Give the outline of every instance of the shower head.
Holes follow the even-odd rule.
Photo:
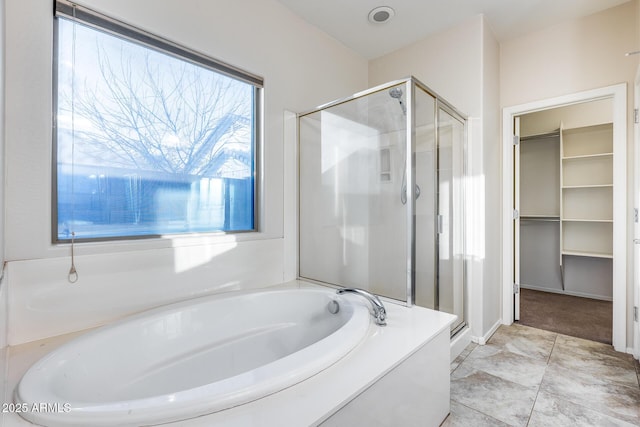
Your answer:
[[[389,89],[389,94],[392,98],[397,99],[401,107],[403,114],[407,115],[406,114],[406,107],[402,99],[403,93],[402,89],[399,87],[393,87]]]
[[[401,88],[399,87],[394,87],[389,89],[389,95],[393,98],[397,99],[401,99],[403,92]]]

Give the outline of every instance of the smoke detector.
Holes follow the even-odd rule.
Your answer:
[[[395,13],[394,9],[390,7],[386,6],[380,6],[371,10],[368,15],[368,19],[371,23],[378,24],[386,23],[394,17]]]

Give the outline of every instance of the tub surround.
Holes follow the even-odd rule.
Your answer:
[[[188,427],[218,425],[245,427],[256,425],[291,426],[318,425],[336,413],[340,414],[339,409],[351,402],[346,409],[352,414],[365,408],[372,409],[366,400],[360,400],[368,388],[391,372],[392,376],[403,362],[415,354],[429,354],[433,348],[434,357],[428,362],[433,373],[445,372],[446,376],[438,375],[431,379],[430,390],[437,390],[436,409],[428,425],[438,426],[449,411],[449,329],[456,316],[417,307],[409,308],[386,302],[388,326],[380,327],[371,322],[366,338],[353,350],[332,366],[299,384],[250,403],[212,414],[166,425]],[[8,390],[12,391],[21,377],[30,365],[49,352],[78,335],[70,334],[16,346],[9,349],[8,368]],[[7,414],[4,426],[11,427],[32,425],[15,414]],[[317,288],[319,286],[295,280],[281,286],[292,288]],[[367,302],[357,297],[352,297],[353,303],[368,307]],[[385,392],[386,386],[380,385]],[[394,388],[393,393],[400,392]]]
[[[182,247],[179,241],[173,241],[175,247],[158,250],[145,250],[109,254],[75,255],[80,280],[72,285],[66,280],[71,261],[67,258],[51,258],[36,260],[9,262],[5,277],[11,309],[8,315],[8,345],[13,346],[49,337],[100,326],[142,311],[191,298],[230,291],[258,289],[282,282],[282,270],[277,267],[283,263],[281,251],[282,239],[246,241],[241,243],[231,240],[223,244],[189,245],[186,241]]]
[[[424,426],[439,425],[438,420],[443,420],[450,411],[449,372],[440,368],[448,358],[449,337],[446,332],[437,335],[434,339],[417,351],[321,424],[322,427],[365,426],[379,427],[398,426]]]

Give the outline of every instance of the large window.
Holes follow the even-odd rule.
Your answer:
[[[248,231],[256,229],[256,193],[257,137],[261,79],[85,9],[79,9],[62,0],[56,3],[56,29],[54,111],[56,117],[54,133],[54,241],[124,238],[182,233]]]

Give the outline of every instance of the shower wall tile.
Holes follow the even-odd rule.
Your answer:
[[[128,315],[161,305],[199,296],[244,289],[256,289],[283,282],[282,238],[201,246],[189,246],[127,253],[77,256],[75,262],[79,277],[77,283],[68,283],[67,276],[70,266],[68,257],[8,262],[7,282],[11,309],[8,316],[8,345],[14,345],[98,326]]]

